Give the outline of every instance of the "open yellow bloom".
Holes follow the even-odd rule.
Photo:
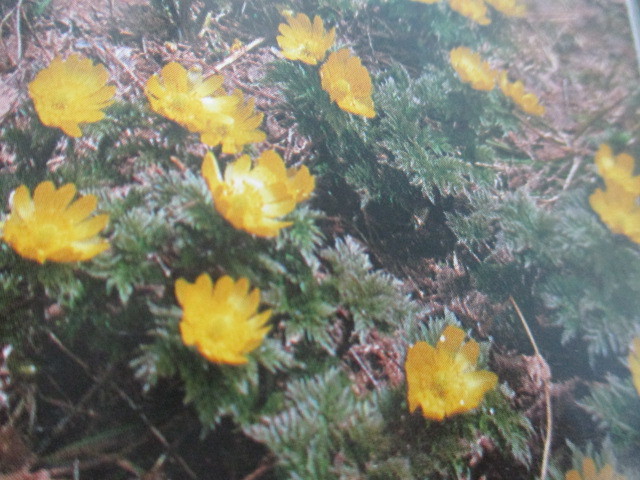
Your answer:
[[[566,473],[565,480],[626,480],[625,476],[616,473],[611,465],[607,463],[599,472],[597,469],[595,463],[592,458],[588,457],[583,459],[582,470],[582,474],[576,470],[571,470]]]
[[[632,380],[637,392],[640,396],[640,337],[634,337],[632,341],[630,352],[628,358],[628,363],[632,376]]]
[[[340,108],[351,113],[371,118],[375,116],[374,104],[371,97],[373,88],[371,79],[368,71],[362,64],[360,58],[351,55],[348,49],[344,48],[332,53],[320,69],[321,83],[322,87],[329,95],[332,101],[336,102]]]
[[[42,263],[48,260],[56,262],[72,262],[90,259],[108,248],[108,241],[95,236],[106,227],[109,216],[104,214],[88,218],[97,207],[97,198],[93,195],[82,196],[72,203],[76,190],[75,185],[68,183],[57,190],[51,181],[45,181],[36,186],[32,200],[28,187],[23,185],[17,188],[13,195],[11,212],[2,227],[2,239],[21,256]]]
[[[454,10],[481,25],[487,25],[491,23],[491,21],[487,16],[488,10],[484,0],[449,0],[450,7]]]
[[[254,99],[245,100],[243,94],[240,90],[236,90],[233,95],[225,98],[219,97],[202,101],[207,114],[206,121],[201,127],[201,141],[207,145],[212,146],[222,144],[222,152],[232,154],[240,152],[245,144],[260,142],[266,138],[265,133],[258,129],[263,119],[263,114],[254,112]]]
[[[309,174],[307,167],[303,165],[299,170],[291,169],[287,170],[281,157],[274,151],[266,151],[257,159],[256,166],[252,168],[249,156],[243,155],[226,167],[223,179],[216,159],[208,152],[202,163],[202,173],[212,194],[216,210],[236,228],[263,237],[272,237],[278,235],[280,229],[291,225],[291,222],[282,221],[277,219],[291,212],[298,203],[309,197],[315,186],[315,178]]]
[[[595,163],[598,168],[598,172],[603,178],[606,184],[616,183],[626,190],[640,196],[640,175],[634,177],[635,159],[630,155],[624,153],[614,156],[611,147],[606,144],[601,144],[597,152],[595,158]]]
[[[500,72],[499,77],[499,84],[502,91],[506,96],[510,98],[525,112],[534,115],[540,116],[544,114],[545,110],[544,106],[540,105],[538,97],[533,93],[527,92],[524,87],[522,81],[508,82],[507,72]]]
[[[609,229],[613,233],[625,235],[636,243],[640,243],[640,207],[637,203],[638,195],[627,190],[617,183],[610,183],[605,190],[601,189],[596,189],[589,199],[590,206],[599,216],[601,220]]]
[[[279,24],[279,30],[281,34],[277,38],[277,42],[281,49],[284,57],[291,60],[299,60],[310,65],[314,65],[323,60],[328,49],[333,45],[335,38],[335,27],[329,31],[325,31],[323,21],[318,15],[314,16],[313,25],[307,15],[300,13],[294,17],[287,15],[288,24]]]
[[[106,84],[109,77],[107,70],[103,65],[94,65],[91,60],[79,55],[74,54],[63,60],[59,57],[54,58],[47,68],[40,71],[28,87],[29,94],[34,104],[35,109],[44,125],[59,128],[66,134],[73,137],[81,137],[80,123],[92,123],[101,120],[105,115],[102,110],[113,103],[116,87]]]
[[[604,143],[599,149],[595,158],[595,162],[605,183],[605,189],[596,189],[589,199],[591,207],[599,216],[601,220],[613,233],[625,235],[636,243],[640,243],[640,206],[637,201],[640,194],[640,176],[633,176],[634,160],[630,155],[621,154],[614,157],[610,147]]]
[[[522,4],[517,0],[483,0],[490,5],[495,9],[505,15],[509,16],[520,17],[525,15],[526,11],[526,6]]]
[[[270,310],[259,313],[257,311],[260,301],[260,291],[256,288],[249,292],[249,281],[244,277],[235,282],[230,276],[222,276],[214,285],[208,274],[202,273],[193,284],[182,278],[177,280],[175,286],[176,297],[183,310],[183,314],[179,326],[183,342],[188,346],[195,346],[200,353],[211,362],[238,365],[248,363],[247,355],[261,344],[270,327],[265,326],[271,314]]]
[[[171,62],[164,66],[160,75],[154,75],[146,82],[145,93],[153,111],[179,124],[193,132],[199,132],[207,114],[204,110],[202,100],[217,95],[225,94],[222,89],[223,77],[217,74],[204,80],[199,72],[187,71],[183,66],[176,62]]]
[[[466,47],[458,47],[450,51],[450,63],[462,81],[466,83],[470,83],[472,88],[483,91],[491,91],[495,86],[497,72],[493,70],[487,62],[482,60],[479,54]]]
[[[408,400],[410,413],[420,407],[424,417],[440,421],[448,417],[474,409],[480,404],[486,392],[494,388],[498,379],[496,373],[476,370],[479,353],[479,345],[473,340],[463,343],[465,335],[461,329],[454,326],[446,326],[435,348],[425,342],[418,342],[409,349],[405,365],[408,387]]]

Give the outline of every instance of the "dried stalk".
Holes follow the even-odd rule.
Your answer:
[[[548,379],[543,379],[544,383],[544,389],[546,408],[546,432],[543,449],[543,453],[540,472],[540,480],[546,480],[548,473],[553,422],[551,402],[550,385]],[[546,365],[548,365],[542,356],[528,324],[514,298],[510,296],[509,299],[526,332],[534,351],[535,355]]]

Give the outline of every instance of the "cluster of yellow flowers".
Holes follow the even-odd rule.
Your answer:
[[[440,421],[448,417],[474,409],[480,404],[486,392],[494,388],[498,379],[496,373],[476,369],[480,349],[478,343],[473,340],[464,343],[465,334],[459,327],[447,326],[443,331],[435,348],[424,341],[418,342],[409,349],[405,365],[408,388],[408,400],[410,413],[420,407],[424,418]]]
[[[503,14],[508,16],[521,17],[526,13],[526,7],[517,0],[449,0],[449,5],[451,9],[472,20],[481,25],[487,25],[491,23],[491,19],[487,16],[488,12],[487,4]],[[440,2],[440,0],[412,0],[414,1],[427,4],[432,4]]]
[[[331,53],[325,63],[321,66],[319,71],[322,87],[340,108],[351,113],[371,118],[375,116],[375,112],[372,96],[373,86],[368,70],[362,64],[360,58],[351,54],[346,47]],[[280,24],[279,30],[282,35],[277,36],[277,41],[285,58],[292,60],[298,60],[310,65],[316,65],[324,59],[328,50],[332,47],[335,39],[335,27],[327,32],[324,28],[323,20],[319,16],[315,16],[313,22],[304,14],[300,13],[295,16],[285,15],[289,24]]]
[[[501,13],[511,17],[522,17],[527,11],[526,7],[517,0],[449,0],[449,6],[451,9],[481,25],[490,25],[491,19],[486,15],[489,13],[488,4]],[[441,0],[413,0],[414,2],[427,3],[437,3]]]
[[[206,153],[202,163],[202,174],[211,192],[216,210],[236,228],[263,237],[276,237],[281,229],[292,223],[277,219],[289,213],[300,203],[309,198],[315,187],[315,180],[306,166],[287,169],[281,156],[272,150],[261,153],[254,168],[247,154],[228,164],[223,175],[212,153]],[[193,285],[180,278],[175,285],[176,297],[183,308],[180,329],[184,345],[194,345],[203,356],[213,362],[237,365],[248,362],[246,355],[258,347],[269,330],[265,325],[270,316],[270,310],[257,314],[257,309],[260,302],[260,291],[256,288],[248,294],[249,282],[245,277],[236,282],[228,276],[223,276],[213,285],[210,277],[203,272]]]
[[[640,243],[640,207],[637,200],[640,195],[640,175],[633,175],[635,164],[634,158],[627,154],[621,154],[614,156],[610,146],[603,143],[594,157],[600,176],[604,179],[605,189],[596,189],[589,199],[590,205],[600,218],[613,233],[625,235],[636,243]]]
[[[614,468],[609,464],[605,464],[601,470],[598,470],[593,459],[589,457],[585,457],[582,463],[582,472],[575,470],[568,471],[565,476],[565,480],[626,480],[626,477],[615,472]]]
[[[200,135],[201,141],[209,146],[222,145],[222,153],[237,154],[246,144],[263,141],[266,135],[259,128],[264,115],[255,112],[253,99],[246,100],[239,89],[228,95],[222,88],[224,78],[218,74],[205,79],[197,70],[188,71],[178,63],[172,62],[164,67],[159,75],[154,75],[147,81],[145,92],[153,111]],[[104,118],[103,109],[113,103],[116,87],[107,84],[109,74],[103,65],[94,65],[92,61],[74,53],[64,60],[57,56],[45,69],[40,71],[29,85],[29,93],[42,123],[50,127],[59,128],[67,135],[77,137],[83,135],[79,124],[96,122]]]
[[[35,187],[33,198],[25,185],[18,187],[13,194],[10,214],[1,225],[0,237],[22,257],[40,262],[76,262],[90,259],[109,248],[109,242],[96,235],[107,226],[108,215],[91,216],[98,204],[95,195],[86,195],[71,203],[77,191],[73,184],[67,184],[58,189],[48,180]],[[261,154],[253,169],[250,157],[245,155],[228,164],[223,178],[214,155],[208,152],[202,163],[202,174],[211,192],[216,210],[234,227],[261,237],[273,237],[292,223],[279,219],[294,210],[297,204],[309,198],[315,187],[315,180],[306,166],[287,169],[281,156],[271,149]],[[249,282],[245,277],[236,281],[225,275],[214,284],[204,272],[193,285],[180,278],[175,285],[176,298],[183,308],[180,329],[184,344],[194,346],[210,361],[237,365],[248,362],[246,355],[258,347],[269,330],[266,325],[271,311],[257,313],[261,292],[256,288],[249,292]],[[221,144],[222,153],[238,153],[246,144],[264,140],[265,134],[256,128],[262,123],[262,114],[255,114],[252,100],[246,101],[239,90],[228,96],[222,88],[224,78],[218,74],[205,79],[200,72],[188,70],[173,61],[148,80],[145,91],[152,110],[194,132],[200,133],[202,142],[211,146]],[[98,121],[104,117],[103,109],[113,102],[115,87],[107,85],[108,73],[104,67],[78,55],[70,55],[66,60],[56,57],[48,67],[39,72],[29,86],[29,92],[41,121],[48,126],[61,129],[70,136],[82,136],[80,125]]]
[[[492,69],[488,62],[482,60],[479,54],[466,47],[458,47],[450,51],[450,63],[463,82],[468,83],[476,90],[488,91],[493,90],[497,82],[503,94],[512,99],[524,112],[539,116],[544,114],[545,110],[544,106],[540,105],[538,98],[535,94],[526,91],[521,81],[511,82],[508,79],[507,73],[503,71]]]
[[[221,75],[214,75],[205,79],[199,70],[187,70],[177,62],[171,62],[164,67],[159,75],[153,75],[146,84],[145,92],[153,111],[179,124],[192,132],[200,134],[201,141],[208,146],[222,145],[222,152],[232,154],[239,153],[246,144],[263,141],[266,135],[258,128],[262,122],[263,113],[255,113],[253,99],[245,100],[243,93],[236,89],[232,95],[227,95],[222,86],[224,79]]]

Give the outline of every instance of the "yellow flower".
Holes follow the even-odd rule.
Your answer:
[[[2,238],[22,257],[34,260],[42,264],[47,260],[57,262],[72,262],[90,259],[108,248],[108,241],[95,236],[106,227],[109,216],[104,214],[88,218],[97,206],[97,198],[93,195],[86,195],[71,203],[76,193],[75,185],[69,183],[56,190],[52,182],[46,181],[36,186],[32,200],[28,187],[23,185],[17,188],[13,195],[11,211],[2,228]]]
[[[257,128],[262,124],[263,113],[255,113],[253,99],[245,100],[241,90],[236,90],[233,95],[225,98],[220,97],[203,100],[207,121],[200,127],[201,135],[201,141],[207,145],[214,146],[222,144],[222,153],[234,154],[240,152],[245,144],[260,142],[266,138],[265,133]]]
[[[486,16],[488,11],[487,7],[483,0],[449,0],[450,7],[462,15],[467,17],[481,25],[487,25],[491,23],[491,20]]]
[[[632,341],[630,352],[628,359],[629,368],[631,372],[632,376],[632,380],[637,392],[640,396],[640,337],[634,337]]]
[[[592,208],[599,216],[602,222],[605,223],[611,232],[625,235],[636,243],[640,243],[640,207],[637,203],[638,195],[627,190],[619,184],[611,182],[606,189],[596,189],[593,194],[589,197],[589,202]]]
[[[252,170],[250,157],[245,154],[226,167],[223,179],[216,160],[211,153],[207,153],[202,163],[202,173],[212,194],[216,210],[236,228],[263,237],[272,237],[278,235],[280,229],[291,225],[291,222],[278,220],[278,218],[291,212],[299,202],[309,197],[315,186],[315,178],[309,174],[307,167],[303,165],[299,170],[291,169],[287,170],[281,157],[274,151],[265,151],[257,160],[256,165]]]
[[[592,458],[587,457],[583,459],[582,468],[582,474],[576,470],[571,470],[566,473],[565,480],[626,480],[625,476],[616,473],[611,465],[607,463],[598,473],[595,463]]]
[[[193,284],[182,278],[177,280],[175,286],[176,297],[183,310],[183,314],[179,326],[183,342],[188,346],[195,346],[200,353],[211,362],[239,365],[249,362],[246,355],[258,347],[271,327],[265,326],[271,314],[270,310],[259,313],[257,311],[260,301],[260,290],[256,288],[249,292],[249,280],[243,277],[236,282],[229,276],[222,276],[214,285],[208,274],[202,273]]]
[[[484,1],[503,14],[509,16],[520,17],[525,15],[526,11],[526,7],[524,4],[520,4],[517,0],[484,0]]]
[[[187,71],[180,63],[172,62],[164,66],[160,75],[154,75],[146,82],[145,93],[153,111],[179,124],[193,132],[200,132],[207,115],[203,106],[203,100],[225,92],[221,89],[224,78],[217,74],[204,80],[198,71]]]
[[[463,343],[465,335],[461,329],[453,326],[446,326],[435,348],[425,342],[418,342],[409,349],[405,365],[408,387],[408,395],[409,411],[414,412],[419,406],[424,417],[434,420],[439,420],[476,408],[481,402],[486,392],[494,388],[497,383],[497,375],[492,372],[475,370],[479,353],[479,345],[473,340]]]
[[[450,63],[463,82],[471,84],[471,87],[477,90],[488,91],[492,90],[495,86],[495,81],[497,72],[493,70],[487,62],[482,60],[479,54],[471,51],[468,47],[459,47],[450,51]]]
[[[621,154],[614,157],[611,148],[604,143],[599,149],[595,158],[595,162],[605,183],[605,189],[596,189],[589,199],[591,207],[599,216],[601,220],[613,233],[625,235],[636,243],[640,243],[640,206],[637,199],[640,194],[640,176],[633,176],[634,166],[634,159],[630,155]]]
[[[332,101],[336,102],[341,109],[359,115],[371,118],[375,116],[374,104],[371,97],[372,93],[372,83],[369,73],[357,56],[352,56],[348,50],[344,48],[332,53],[320,69],[321,83],[322,87],[329,95]]]
[[[288,59],[293,60],[299,60],[307,64],[314,65],[323,60],[328,49],[333,45],[335,38],[335,28],[331,29],[329,32],[325,31],[323,21],[318,15],[314,16],[313,25],[307,15],[300,13],[294,17],[287,15],[287,20],[289,24],[279,24],[279,30],[281,34],[277,38],[278,45],[281,47],[283,56]]]
[[[73,137],[80,137],[82,133],[79,124],[96,122],[105,117],[103,109],[112,104],[115,93],[115,86],[106,85],[109,77],[107,70],[103,65],[94,65],[91,60],[73,53],[66,60],[56,57],[47,68],[40,71],[28,86],[29,94],[42,123],[47,126],[60,128],[66,134]]]
[[[525,91],[523,83],[521,81],[509,82],[506,72],[500,72],[499,77],[499,84],[502,91],[506,96],[510,98],[525,112],[534,115],[540,116],[544,114],[545,110],[544,106],[540,105],[538,98],[535,94]]]
[[[606,184],[616,183],[626,190],[640,196],[640,176],[634,176],[635,161],[633,157],[625,153],[614,156],[611,147],[606,144],[601,144],[595,158],[595,163],[598,168],[598,172],[603,178]]]

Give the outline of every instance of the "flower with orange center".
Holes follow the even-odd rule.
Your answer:
[[[449,0],[450,7],[462,15],[481,25],[487,25],[491,23],[491,21],[487,16],[488,10],[484,0]]]
[[[540,105],[538,97],[533,93],[527,92],[524,87],[522,81],[509,82],[506,72],[500,72],[499,77],[499,85],[503,93],[510,98],[525,112],[534,115],[540,116],[544,114],[545,110],[544,106]]]
[[[466,47],[458,47],[450,51],[450,63],[462,81],[470,84],[473,89],[484,91],[490,91],[495,87],[496,73],[485,60],[484,62],[479,54]]]
[[[595,158],[595,163],[598,169],[598,173],[602,176],[607,185],[615,183],[626,190],[640,196],[640,175],[634,176],[635,162],[634,158],[630,155],[624,153],[614,156],[611,147],[606,144],[601,144],[597,152]]]
[[[297,203],[309,197],[315,186],[315,180],[305,165],[298,169],[286,169],[282,158],[274,151],[265,151],[257,160],[256,165],[253,169],[249,156],[243,155],[226,167],[224,177],[222,176],[216,160],[211,153],[207,153],[202,163],[202,173],[212,194],[216,210],[235,227],[261,237],[273,237],[278,235],[280,229],[291,225],[291,223],[277,219],[293,211]]]
[[[314,16],[313,25],[307,15],[300,13],[294,17],[286,14],[288,24],[279,24],[279,30],[281,34],[277,38],[277,42],[281,49],[284,57],[291,60],[298,60],[310,65],[314,65],[323,60],[328,49],[333,45],[335,38],[335,27],[329,31],[325,31],[323,21],[318,15]]]
[[[73,262],[87,260],[109,248],[109,243],[96,235],[105,228],[109,218],[107,214],[97,215],[89,218],[97,205],[97,198],[93,195],[86,195],[73,202],[76,191],[75,185],[68,183],[57,190],[51,181],[46,181],[39,184],[34,191],[33,200],[27,187],[23,185],[17,188],[13,195],[11,212],[2,226],[1,236],[6,243],[21,256],[42,263],[46,261],[63,262]]]
[[[336,102],[340,108],[351,113],[371,118],[376,115],[372,98],[372,82],[368,71],[362,64],[360,58],[351,55],[348,49],[344,48],[330,54],[329,58],[320,68],[321,86],[329,95],[331,100]]]
[[[526,6],[522,4],[517,0],[483,0],[488,4],[498,11],[507,16],[520,17],[524,16],[526,13]]]
[[[494,388],[498,379],[496,373],[476,370],[477,362],[480,350],[479,345],[473,340],[463,343],[465,335],[460,328],[453,326],[446,326],[435,348],[423,341],[416,343],[409,349],[405,365],[408,387],[408,395],[409,411],[413,413],[419,406],[425,418],[441,421],[445,418],[474,409],[481,403],[486,392]]]
[[[628,358],[628,363],[632,376],[632,380],[637,392],[640,396],[640,337],[634,337],[631,345],[630,352]]]
[[[595,463],[592,458],[588,457],[583,459],[582,468],[582,473],[576,470],[571,470],[566,473],[565,480],[626,480],[625,476],[616,473],[611,465],[607,463],[599,472],[597,469]]]
[[[164,66],[160,74],[150,77],[145,88],[145,93],[153,111],[179,124],[193,132],[200,132],[203,124],[206,120],[207,113],[203,107],[203,100],[219,96],[226,97],[222,89],[223,77],[219,75],[214,75],[204,80],[199,71],[187,71],[183,66],[176,62],[171,62]]]
[[[40,71],[28,87],[29,94],[34,104],[35,109],[44,125],[59,128],[66,134],[73,137],[79,137],[83,135],[79,124],[86,123],[93,123],[103,119],[105,115],[103,109],[112,104],[116,88],[107,84],[109,76],[106,68],[102,65],[94,65],[91,60],[79,55],[74,54],[63,60],[59,57],[55,57],[48,67]]]
[[[177,280],[175,286],[175,295],[183,310],[182,317],[179,326],[183,342],[188,346],[195,346],[200,353],[211,362],[238,365],[248,363],[247,355],[259,346],[270,329],[266,324],[271,314],[270,310],[259,313],[257,312],[260,301],[260,291],[256,287],[249,293],[249,280],[241,277],[237,282],[228,276],[221,277],[214,285],[208,274],[202,273],[193,284],[182,278]]]
[[[232,96],[221,98],[204,99],[203,103],[206,113],[206,121],[201,127],[201,141],[208,146],[222,145],[222,152],[232,154],[239,153],[246,144],[260,142],[266,138],[265,133],[258,129],[263,119],[263,114],[255,112],[253,99],[245,100],[244,95],[240,90],[236,90]]]

